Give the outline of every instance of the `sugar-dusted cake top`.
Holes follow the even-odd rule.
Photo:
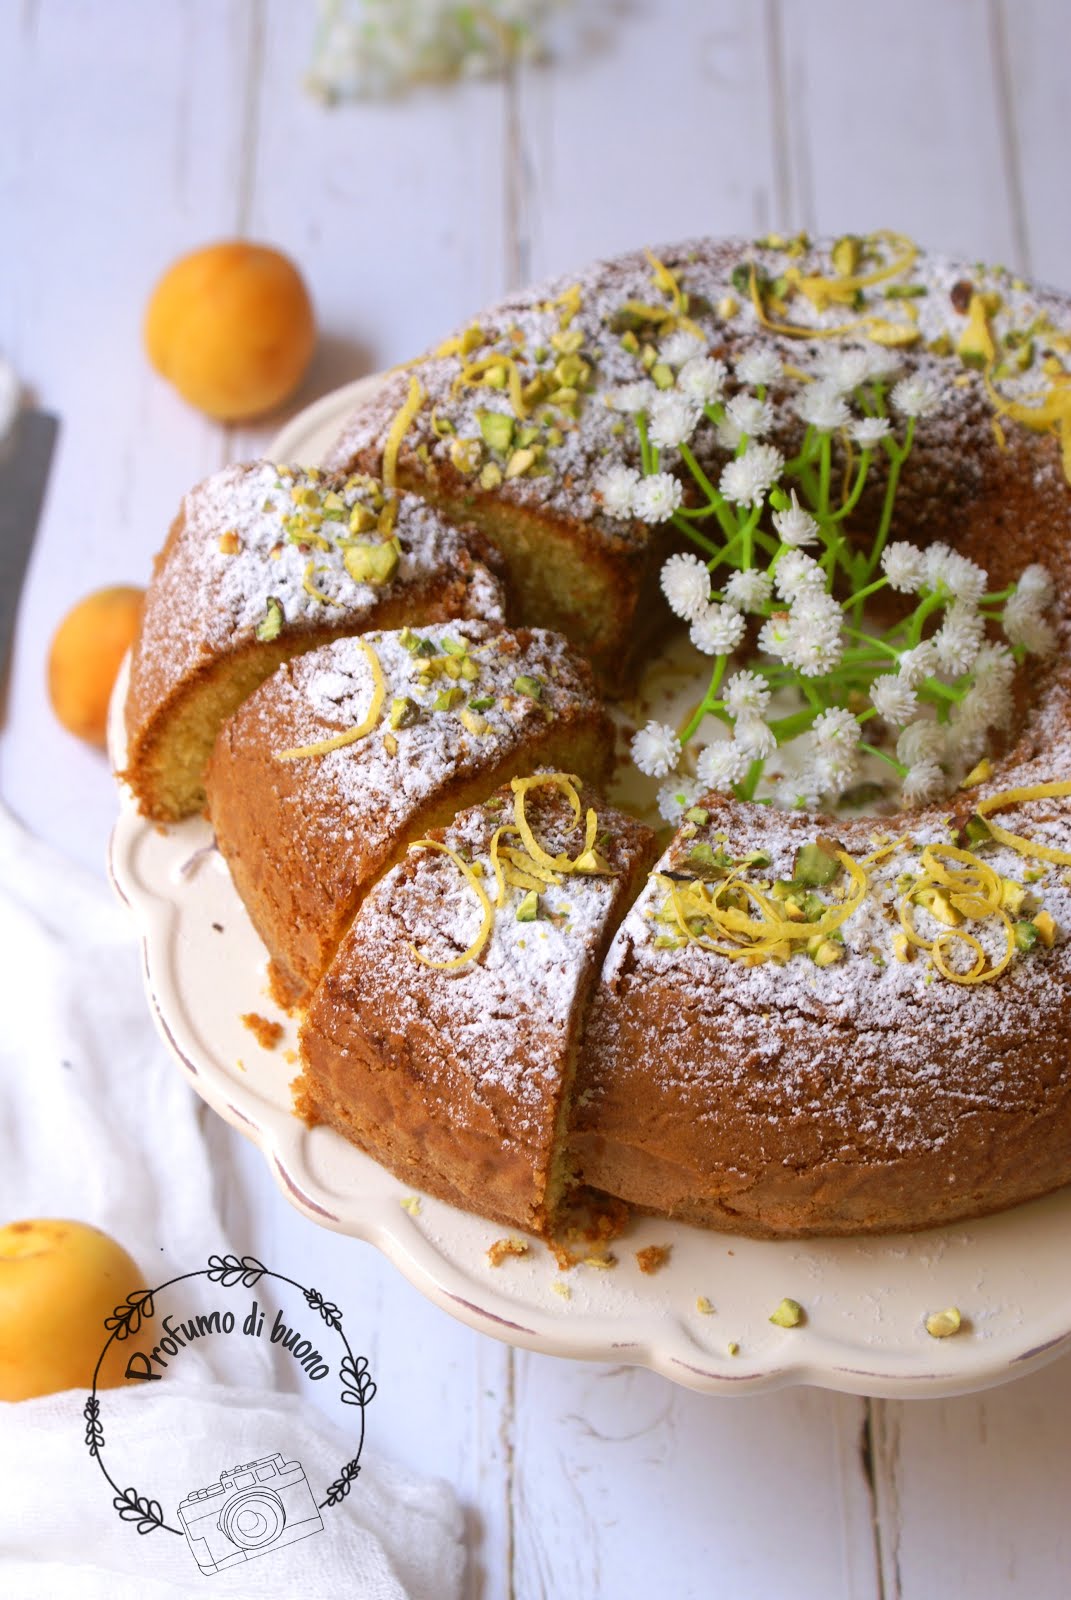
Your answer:
[[[606,803],[588,787],[566,775],[544,771],[501,788],[485,802],[461,812],[449,826],[410,846],[405,858],[384,877],[365,901],[336,961],[332,983],[345,985],[350,972],[376,992],[390,995],[400,1031],[431,1017],[465,1063],[476,1094],[508,1091],[520,1125],[543,1106],[548,1089],[563,1074],[578,1001],[585,994],[637,867],[650,856],[653,837],[648,829]],[[517,825],[518,803],[531,836],[527,843]]]
[[[1034,406],[1071,380],[1071,316],[1066,299],[994,267],[925,254],[902,236],[885,233],[812,241],[806,237],[691,241],[620,256],[504,299],[387,383],[381,395],[357,409],[328,459],[337,466],[376,454],[409,395],[414,402],[400,445],[415,473],[460,476],[475,497],[486,493],[592,523],[602,536],[644,541],[644,520],[610,515],[599,483],[613,466],[639,466],[640,450],[632,420],[638,386],[651,397],[680,385],[682,369],[704,355],[730,363],[752,346],[773,350],[781,360],[811,371],[830,348],[881,348],[904,369],[954,378],[959,401],[948,411],[948,430],[955,430],[958,417],[999,415],[1004,404]],[[1071,439],[1066,406],[1058,403],[1042,428]],[[662,455],[666,468],[678,464],[672,447]]]

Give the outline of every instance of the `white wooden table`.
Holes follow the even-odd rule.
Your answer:
[[[274,429],[224,430],[194,416],[147,369],[139,323],[154,275],[184,249],[238,233],[278,243],[302,262],[318,307],[324,343],[297,406],[346,378],[403,360],[509,285],[633,244],[707,232],[898,227],[931,244],[1071,285],[1071,220],[1065,152],[1071,9],[1063,0],[631,0],[579,0],[564,29],[569,55],[508,82],[424,92],[401,105],[322,108],[300,90],[314,23],[306,0],[8,0],[0,9],[0,346],[64,429],[21,614],[0,749],[0,791],[22,819],[73,856],[100,868],[115,799],[104,762],[60,733],[46,707],[42,659],[54,622],[83,591],[110,581],[142,581],[183,489],[228,459],[256,454]],[[1070,1591],[1071,1364],[1066,1361],[999,1392],[947,1402],[871,1402],[802,1390],[733,1401],[707,1401],[630,1368],[592,1368],[509,1351],[431,1309],[371,1248],[317,1230],[292,1213],[241,1140],[212,1119],[236,1241],[270,1258],[297,1260],[346,1299],[381,1386],[369,1419],[371,1444],[452,1481],[469,1511],[472,1596],[717,1597],[1062,1597]]]

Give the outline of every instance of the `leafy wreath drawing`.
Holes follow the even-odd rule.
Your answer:
[[[365,1408],[377,1392],[364,1355],[355,1358],[342,1325],[342,1311],[313,1288],[304,1286],[285,1274],[274,1272],[253,1256],[215,1255],[210,1255],[207,1267],[173,1277],[154,1289],[137,1289],[104,1320],[109,1336],[95,1365],[92,1389],[83,1409],[86,1447],[113,1491],[112,1505],[123,1521],[133,1524],[141,1536],[158,1528],[184,1538],[184,1530],[166,1521],[159,1501],[138,1492],[132,1485],[121,1489],[104,1462],[105,1437],[97,1385],[103,1359],[112,1344],[132,1337],[154,1316],[156,1298],[177,1283],[203,1277],[223,1288],[252,1287],[264,1276],[278,1280],[301,1292],[306,1302],[338,1336],[346,1350],[339,1369],[342,1405],[359,1407],[359,1427],[355,1453],[332,1482],[318,1508],[322,1510],[343,1503],[359,1473],[365,1433]]]

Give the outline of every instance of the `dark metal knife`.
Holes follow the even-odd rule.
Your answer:
[[[0,680],[3,676],[13,635],[19,599],[43,504],[59,422],[53,415],[24,408],[18,412],[8,433],[0,443]]]

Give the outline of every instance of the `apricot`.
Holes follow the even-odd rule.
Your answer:
[[[104,746],[109,701],[123,657],[133,642],[140,618],[144,590],[133,586],[116,586],[98,590],[78,602],[64,617],[53,636],[48,659],[48,693],[53,710],[63,727],[78,737],[99,746]]]
[[[260,415],[281,403],[296,389],[311,359],[316,339],[314,312],[304,281],[292,260],[270,247],[239,241],[211,245],[180,258],[159,280],[150,299],[143,329],[147,351],[154,369],[170,381],[189,404],[221,421],[239,421]]]
[[[132,1258],[112,1237],[94,1227],[71,1220],[37,1219],[10,1223],[0,1229],[0,1400],[18,1400],[74,1388],[91,1388],[95,1368],[109,1334],[103,1322],[134,1290],[147,1286]],[[126,1363],[136,1342],[112,1340],[97,1378],[98,1387],[115,1387],[125,1382]]]

